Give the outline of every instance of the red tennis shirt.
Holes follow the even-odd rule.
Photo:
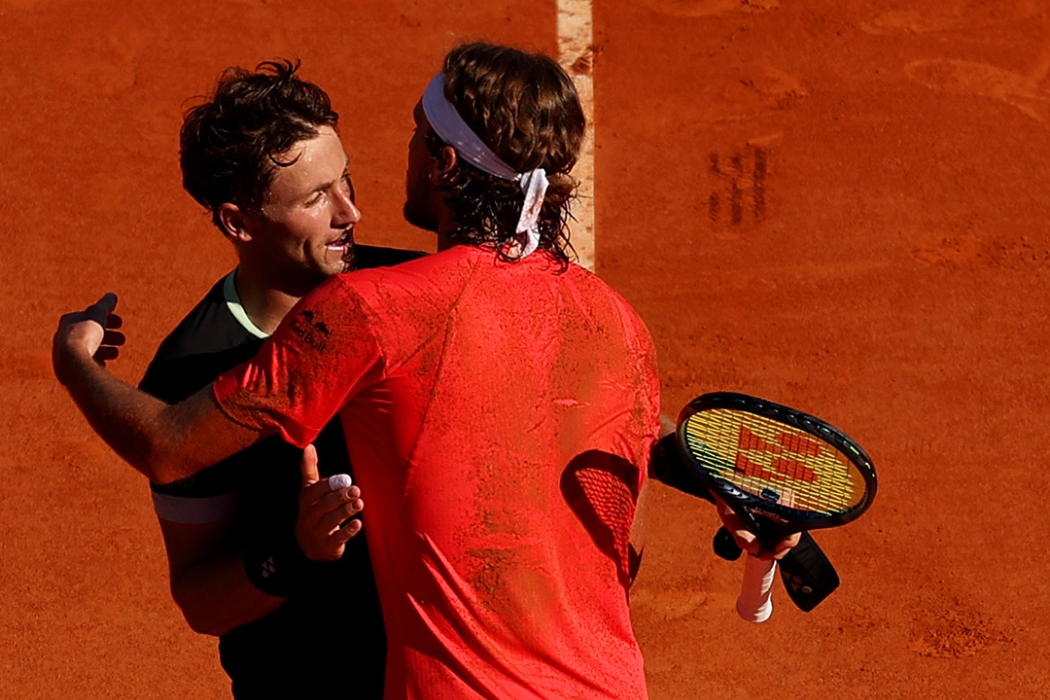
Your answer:
[[[223,411],[237,423],[278,433],[304,447],[337,412],[342,418],[354,471],[366,501],[365,526],[388,634],[386,698],[638,699],[647,697],[642,656],[631,627],[627,596],[630,570],[628,537],[651,446],[658,434],[659,392],[653,344],[641,319],[615,291],[576,264],[562,272],[549,256],[539,252],[518,263],[502,262],[489,247],[457,246],[438,254],[390,268],[357,271],[330,279],[298,305],[253,360],[218,378],[213,391]],[[355,605],[353,599],[319,602],[320,614],[326,605]]]

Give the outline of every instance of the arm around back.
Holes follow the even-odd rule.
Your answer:
[[[216,522],[196,524],[178,523],[163,519],[159,520],[169,561],[169,576],[172,595],[191,628],[198,633],[220,636],[240,626],[257,619],[275,610],[283,603],[284,599],[265,594],[252,585],[244,571],[244,553],[233,542],[233,516]]]
[[[63,315],[53,341],[52,355],[54,371],[92,427],[115,452],[153,482],[165,484],[187,477],[257,441],[265,434],[234,422],[220,410],[208,386],[181,403],[171,406],[119,380],[105,369],[106,362],[116,358],[125,339],[116,329],[122,324],[114,312],[116,295],[108,294],[84,311]]]

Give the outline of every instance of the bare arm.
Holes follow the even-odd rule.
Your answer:
[[[239,542],[233,540],[235,512],[224,516],[216,512],[217,520],[209,523],[183,523],[159,517],[168,557],[172,595],[190,626],[199,633],[219,636],[268,614],[280,606],[286,598],[264,592],[246,574],[246,555]],[[304,452],[299,466],[303,477],[298,500],[298,513],[294,527],[297,543],[308,560],[331,561],[342,557],[346,542],[361,531],[361,521],[356,518],[364,507],[359,487],[353,485],[333,489],[327,478],[320,478],[316,451],[311,444]],[[310,568],[301,568],[284,583],[298,589],[309,588],[312,575]],[[273,548],[263,546],[260,550],[272,554],[278,543],[269,543]]]
[[[242,550],[231,548],[230,538],[233,521],[232,517],[214,523],[196,524],[178,523],[159,519],[168,556],[171,593],[190,627],[199,633],[220,636],[240,626],[266,615],[279,607],[285,599],[268,595],[255,588],[245,574]]]
[[[53,340],[53,370],[92,427],[117,454],[156,483],[168,483],[194,474],[262,438],[264,434],[233,422],[218,407],[208,386],[182,403],[171,406],[119,380],[105,369],[105,361],[116,358],[124,339],[117,329],[121,320],[113,313],[117,296],[108,294],[84,311],[63,316]]]

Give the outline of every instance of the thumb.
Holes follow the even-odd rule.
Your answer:
[[[308,444],[304,450],[301,462],[301,471],[303,479],[302,486],[305,487],[318,482],[320,479],[318,468],[318,461],[316,449],[313,444]]]
[[[117,304],[118,298],[116,294],[112,292],[107,292],[94,304],[90,308],[94,309],[103,314],[107,315],[113,312]]]
[[[117,295],[111,292],[107,292],[96,302],[88,307],[84,313],[86,317],[102,326],[107,328],[107,320],[114,310],[117,304]]]

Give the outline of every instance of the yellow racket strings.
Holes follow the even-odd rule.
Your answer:
[[[710,409],[689,416],[685,423],[685,434],[689,447],[711,474],[732,484],[744,492],[799,510],[829,514],[845,512],[859,504],[866,493],[866,483],[858,468],[828,442],[794,427],[744,411],[728,409]]]

